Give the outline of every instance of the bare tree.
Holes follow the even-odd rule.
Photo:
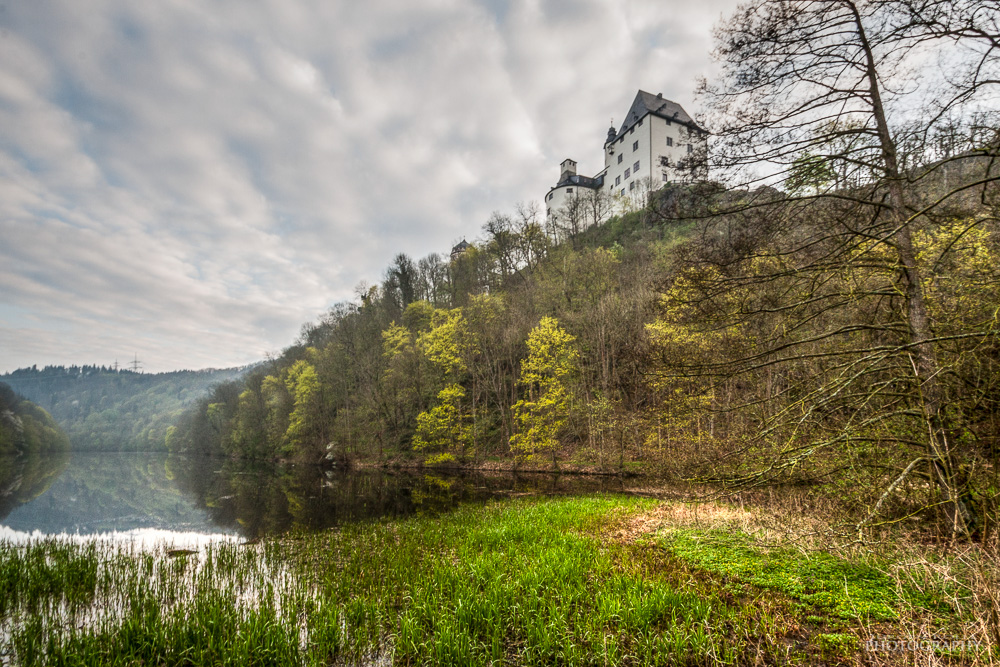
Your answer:
[[[532,201],[528,203],[520,202],[515,207],[515,219],[517,246],[517,258],[518,264],[527,267],[530,272],[546,255],[549,245],[545,232],[539,221],[541,214],[541,208],[537,202]]]
[[[418,298],[425,300],[436,306],[443,304],[446,287],[448,269],[447,265],[437,253],[432,253],[418,261],[417,269]]]
[[[996,143],[965,147],[962,157],[979,156],[962,181],[943,191],[936,187],[943,164],[904,158],[918,154],[952,114],[966,119],[977,106],[990,103],[998,77],[997,2],[909,0],[757,0],[744,4],[718,28],[716,56],[722,65],[721,82],[701,87],[709,111],[702,121],[715,135],[709,161],[714,174],[727,179],[741,194],[720,199],[714,209],[726,213],[704,225],[701,250],[691,256],[692,287],[684,298],[692,311],[715,306],[714,331],[741,326],[754,345],[734,345],[728,360],[713,359],[708,364],[719,376],[771,367],[793,368],[811,354],[834,360],[815,377],[787,377],[778,394],[789,399],[762,429],[762,437],[778,438],[778,425],[791,426],[773,458],[744,481],[758,481],[850,439],[896,443],[911,464],[883,474],[890,481],[921,472],[936,485],[949,520],[958,533],[974,525],[961,433],[964,417],[946,409],[949,373],[956,369],[941,362],[947,346],[956,336],[980,343],[997,338],[997,327],[985,323],[950,332],[939,331],[928,304],[927,283],[965,235],[995,219],[982,210],[964,225],[954,226],[937,262],[920,261],[914,234],[946,210],[946,205],[974,187],[982,191],[999,177],[991,161],[998,156]],[[907,58],[947,43],[954,55],[946,60],[924,59],[923,78],[938,83],[928,115],[914,123],[915,79],[904,67]],[[803,163],[824,174],[796,197],[781,190],[787,178],[801,179]],[[778,329],[763,328],[778,312],[788,320]],[[890,425],[907,424],[904,435],[890,433]],[[838,429],[820,436],[838,414]]]
[[[599,224],[610,214],[613,203],[611,197],[606,191],[601,188],[593,188],[588,190],[582,197],[586,208],[587,221],[589,225],[595,225]]]
[[[586,198],[575,193],[568,197],[563,205],[553,213],[552,223],[557,239],[569,239],[575,249],[578,235],[587,227],[588,207]]]
[[[514,229],[514,219],[509,215],[494,211],[482,228],[487,236],[486,251],[495,261],[499,272],[500,286],[517,270],[516,258],[517,246],[516,233]]]

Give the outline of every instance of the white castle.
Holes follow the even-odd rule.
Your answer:
[[[650,192],[668,183],[689,180],[694,176],[702,179],[706,176],[704,167],[707,148],[707,132],[698,126],[680,105],[663,97],[639,90],[620,128],[610,127],[604,146],[604,169],[591,178],[577,174],[577,162],[568,158],[561,163],[559,181],[545,195],[546,218],[551,222],[559,218],[572,218],[592,224],[604,221],[614,213],[630,210],[643,205]]]

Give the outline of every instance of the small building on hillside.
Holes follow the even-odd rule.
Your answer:
[[[560,164],[560,179],[545,195],[546,218],[551,221],[555,216],[569,215],[569,208],[582,209],[575,215],[590,215],[590,224],[603,221],[613,213],[636,206],[637,199],[647,197],[649,192],[671,182],[680,182],[706,177],[707,132],[698,126],[680,105],[663,97],[639,90],[621,126],[609,128],[604,147],[604,168],[592,177],[577,174],[577,162],[567,158]]]
[[[450,255],[450,259],[454,260],[457,257],[463,254],[470,248],[470,244],[463,239],[461,242],[452,247]]]

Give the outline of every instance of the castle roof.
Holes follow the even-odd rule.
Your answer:
[[[462,241],[453,247],[450,254],[451,258],[453,258],[463,253],[471,247],[471,244],[467,243],[464,239]]]
[[[609,135],[607,143],[617,140],[634,126],[645,116],[649,114],[655,115],[665,119],[683,124],[700,131],[701,129],[680,105],[670,100],[663,98],[661,93],[655,95],[642,90],[639,90],[618,132],[613,138]]]
[[[603,186],[603,173],[595,177],[588,177],[575,174],[570,174],[560,180],[552,189],[556,189],[563,186],[572,185],[594,189],[597,189]]]

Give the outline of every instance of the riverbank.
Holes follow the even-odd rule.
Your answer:
[[[644,470],[641,462],[628,462],[624,465],[614,467],[602,466],[596,462],[562,461],[554,463],[550,461],[538,461],[518,462],[513,459],[502,459],[498,458],[428,465],[421,458],[411,457],[395,457],[380,459],[367,459],[361,458],[338,462],[338,466],[356,469],[396,469],[450,472],[471,472],[517,474],[553,474],[607,476],[631,478],[649,475],[648,467]]]
[[[337,529],[246,544],[218,544],[196,553],[174,557],[111,544],[46,541],[26,547],[0,546],[0,637],[11,638],[4,650],[22,664],[90,665],[175,664],[408,664],[463,665],[636,664],[989,664],[990,623],[976,589],[973,553],[923,551],[923,565],[917,568],[905,546],[844,550],[841,557],[805,541],[794,542],[774,528],[775,518],[722,502],[697,505],[615,496],[519,498],[463,507],[444,515],[344,524]],[[946,640],[950,643],[907,652],[879,643],[891,641]],[[799,536],[809,535],[806,516]]]

